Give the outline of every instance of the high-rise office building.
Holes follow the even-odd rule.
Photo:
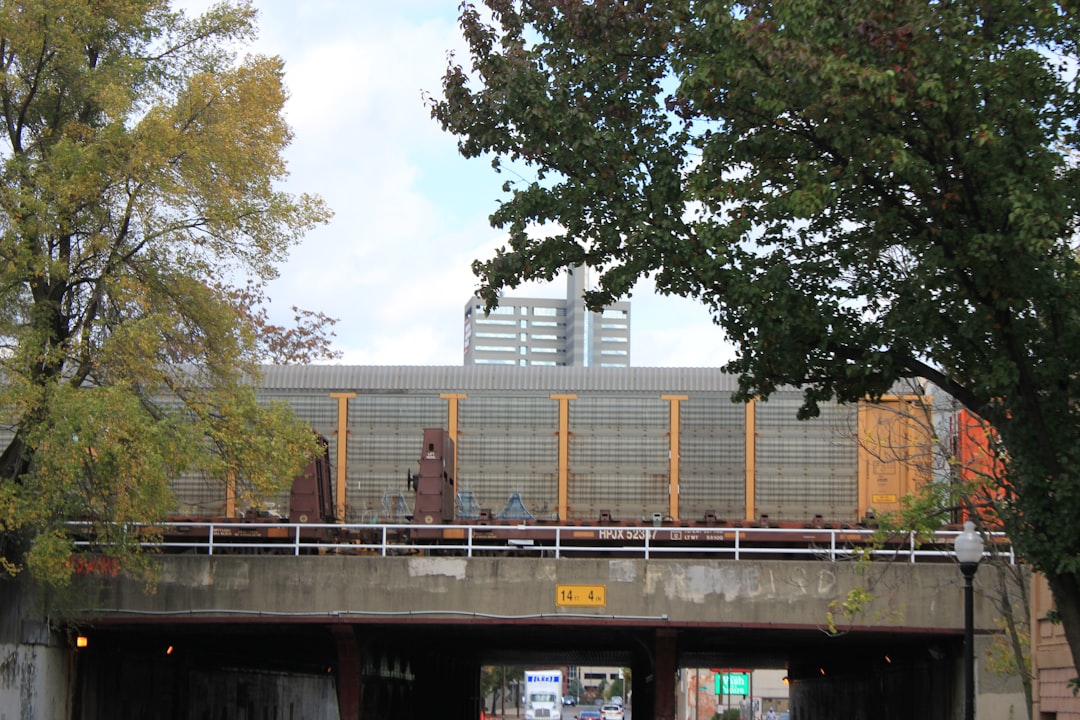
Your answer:
[[[628,367],[630,363],[630,301],[619,301],[594,314],[585,308],[583,296],[588,286],[587,268],[579,267],[568,273],[566,298],[503,298],[490,314],[485,314],[482,301],[474,297],[467,303],[464,313],[464,365],[491,364],[525,366]]]

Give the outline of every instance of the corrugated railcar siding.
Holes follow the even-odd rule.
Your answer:
[[[401,522],[412,512],[414,499],[405,482],[409,472],[417,474],[424,429],[430,427],[446,427],[447,403],[434,392],[420,393],[360,393],[349,401],[349,429],[347,445],[346,518],[348,522]],[[331,447],[331,458],[335,457],[336,445]]]
[[[656,512],[666,514],[669,496],[668,403],[657,396],[633,398],[582,396],[570,403],[569,503],[571,519],[597,519],[601,510],[610,510],[616,520],[639,520],[649,518]]]
[[[488,510],[497,515],[501,513],[514,493],[519,493],[525,508],[537,519],[556,520],[557,504],[557,448],[558,404],[547,395],[523,394],[471,395],[459,403],[458,493],[470,493],[477,507]]]
[[[737,521],[745,518],[745,464],[746,458],[745,405],[732,403],[726,395],[695,393],[682,403],[680,409],[681,418],[679,470],[680,476],[679,515],[680,519],[697,520],[703,519],[706,512],[713,511],[720,520]]]
[[[765,514],[776,520],[803,520],[820,514],[825,521],[849,522],[857,520],[857,449],[855,438],[857,411],[855,406],[822,405],[820,417],[803,421],[796,419],[796,411],[802,401],[800,392],[780,391],[765,402],[758,403],[756,411],[756,517]]]

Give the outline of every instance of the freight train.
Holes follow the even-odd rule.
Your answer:
[[[712,371],[697,369],[628,369],[624,372],[579,372],[569,368],[537,368],[535,374],[479,368],[274,368],[259,393],[268,400],[288,402],[329,443],[323,463],[333,471],[333,496],[321,513],[302,513],[346,525],[408,522],[417,514],[415,490],[401,480],[417,471],[417,446],[424,428],[445,428],[453,445],[446,459],[453,482],[453,510],[442,513],[447,521],[597,522],[601,519],[643,523],[720,523],[853,526],[900,507],[900,499],[928,480],[933,446],[924,430],[924,397],[899,395],[851,405],[822,404],[821,416],[804,422],[795,418],[802,394],[795,390],[779,390],[766,402],[731,403],[734,380]],[[175,515],[196,518],[245,516],[234,497],[206,478],[181,476],[174,481]],[[286,495],[264,499],[262,506],[296,520],[295,500]]]
[[[926,400],[912,396],[892,396],[848,407],[833,406],[826,417],[803,423],[789,423],[791,404],[765,410],[764,403],[750,403],[720,418],[712,408],[691,417],[688,409],[704,400],[670,395],[661,398],[671,405],[667,422],[652,420],[659,428],[634,426],[634,421],[584,415],[589,422],[573,423],[574,413],[562,411],[558,422],[528,428],[541,452],[514,436],[497,434],[492,441],[470,429],[425,429],[420,478],[437,459],[447,480],[419,490],[410,472],[406,494],[383,506],[387,518],[423,518],[427,525],[459,521],[549,523],[638,523],[689,526],[853,527],[873,523],[880,514],[900,510],[903,498],[930,480],[936,460]],[[515,479],[509,482],[477,481],[476,475],[492,476],[491,466],[513,452],[529,453],[528,462],[501,461]]]
[[[847,405],[822,403],[820,416],[806,422],[795,419],[803,395],[794,388],[781,388],[766,401],[730,402],[736,379],[706,368],[596,370],[569,368],[438,367],[269,367],[258,390],[264,400],[285,402],[325,440],[320,455],[296,478],[290,492],[263,501],[257,509],[240,507],[235,489],[197,476],[175,478],[173,485],[177,502],[164,535],[172,547],[201,548],[212,542],[299,545],[410,542],[450,545],[465,538],[508,544],[567,542],[626,544],[669,543],[731,543],[737,528],[739,539],[801,530],[811,543],[836,530],[867,528],[933,477],[942,480],[954,471],[934,455],[950,443],[936,442],[928,430],[933,424],[954,436],[963,425],[955,409],[917,392]],[[968,456],[981,441],[972,434],[956,452]]]
[[[609,510],[601,510],[594,518],[534,517],[516,492],[499,512],[477,506],[467,490],[462,490],[455,476],[456,456],[455,440],[446,428],[424,428],[416,473],[408,469],[398,501],[408,509],[390,523],[390,531],[371,524],[344,523],[334,500],[329,444],[323,440],[321,453],[294,480],[289,496],[289,512],[284,518],[258,512],[212,518],[191,516],[173,518],[164,531],[164,539],[171,547],[199,547],[214,540],[232,547],[267,547],[276,543],[302,545],[327,542],[341,549],[354,545],[391,542],[452,546],[468,537],[470,544],[542,548],[557,543],[564,547],[593,547],[607,543],[625,548],[639,547],[692,549],[733,543],[736,539],[744,545],[828,544],[837,540],[836,529],[859,530],[874,522],[875,508],[870,504],[887,505],[900,502],[892,493],[914,489],[929,478],[923,443],[917,442],[911,418],[892,409],[887,415],[874,415],[874,424],[863,423],[865,445],[860,462],[867,486],[858,488],[859,515],[840,522],[817,515],[800,518],[773,519],[764,514],[754,517],[723,517],[710,510],[695,518],[679,518],[658,511],[649,517],[619,518]],[[552,504],[565,507],[566,486],[562,486]],[[858,544],[868,538],[854,533],[841,541]],[[872,407],[864,413],[881,411]]]

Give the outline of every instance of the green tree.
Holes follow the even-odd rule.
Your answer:
[[[6,430],[0,458],[0,577],[29,569],[40,579],[59,587],[69,580],[71,543],[60,522],[73,516],[95,521],[111,544],[101,550],[125,557],[132,549],[126,523],[159,519],[172,505],[167,481],[183,471],[232,480],[256,496],[283,486],[315,449],[313,434],[284,407],[257,404],[252,383],[262,359],[302,361],[330,353],[325,334],[332,321],[318,314],[297,312],[298,327],[286,329],[267,322],[262,291],[289,249],[307,230],[330,217],[319,198],[286,194],[274,187],[286,174],[282,152],[292,138],[281,112],[286,98],[280,58],[236,55],[255,32],[255,12],[246,2],[216,5],[199,18],[172,11],[164,0],[28,0],[0,4],[0,401]]]
[[[1000,474],[1003,468],[993,430],[963,410],[949,397],[935,399],[925,394],[920,382],[906,381],[907,391],[901,394],[909,401],[889,405],[895,416],[882,421],[903,430],[866,433],[852,427],[852,432],[858,434],[863,452],[870,453],[883,463],[900,463],[928,476],[928,481],[902,499],[899,511],[877,514],[874,548],[883,549],[899,543],[934,541],[934,533],[959,517],[971,518],[982,534],[1000,529],[996,518],[1008,509],[1000,507],[999,490],[1007,480]],[[1015,562],[999,539],[990,536],[985,540],[986,556],[981,565],[978,592],[999,612],[992,644],[986,654],[986,667],[1001,677],[1015,677],[1024,689],[1026,717],[1032,718],[1033,682],[1030,654],[1030,573],[1026,564]],[[868,546],[857,555],[862,583],[841,600],[830,603],[827,616],[831,632],[842,632],[858,618],[869,614],[882,617],[873,607],[880,594],[878,583],[888,582],[889,566],[873,556]]]
[[[480,673],[480,687],[481,697],[485,703],[490,698],[494,705],[487,709],[494,713],[503,714],[508,704],[511,708],[509,713],[513,713],[515,704],[522,701],[524,689],[524,668],[519,666],[482,666]]]
[[[486,711],[492,711],[495,709],[487,707],[486,703],[490,697],[494,703],[498,691],[502,688],[502,668],[493,666],[482,666],[480,676],[480,691]]]
[[[459,139],[460,152],[514,170],[491,224],[509,231],[508,245],[474,265],[487,306],[496,306],[500,292],[527,280],[550,280],[562,269],[584,264],[599,271],[599,286],[586,300],[595,308],[627,295],[640,278],[650,275],[659,291],[701,300],[738,351],[728,370],[740,374],[739,399],[766,397],[784,383],[805,388],[802,416],[813,416],[821,400],[853,401],[886,392],[899,378],[925,377],[992,424],[1007,451],[1002,521],[1021,554],[1048,578],[1074,658],[1080,656],[1080,381],[1073,359],[1080,354],[1080,291],[1076,236],[1080,191],[1077,64],[1080,16],[1074,2],[975,2],[782,0],[739,2],[696,0],[487,0],[488,13],[465,3],[460,22],[471,53],[467,68],[451,60],[439,98],[431,98],[432,116]]]
[[[622,697],[625,704],[629,705],[631,702],[631,694],[633,685],[632,674],[632,669],[628,667],[622,667],[620,670],[619,687],[617,693],[612,693]]]
[[[571,676],[568,682],[568,694],[575,698],[576,701],[581,702],[584,696],[584,689],[580,681],[577,676]]]

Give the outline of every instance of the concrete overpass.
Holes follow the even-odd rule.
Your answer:
[[[210,665],[329,677],[341,718],[441,718],[473,720],[479,716],[478,668],[485,664],[549,663],[630,666],[633,671],[634,720],[674,719],[674,685],[678,667],[786,667],[797,719],[830,717],[919,718],[959,718],[963,615],[961,574],[952,562],[877,562],[868,567],[842,561],[502,557],[374,556],[162,556],[156,591],[148,594],[142,578],[110,577],[96,579],[97,600],[85,610],[83,631],[91,644],[77,654],[82,718],[104,717],[99,709],[123,701],[133,713],[153,717],[153,700],[132,689],[150,685],[189,705],[200,702],[191,682],[181,687],[167,680]],[[979,719],[1020,713],[1016,691],[984,672],[979,675]],[[849,618],[838,609],[854,588],[870,588],[874,601]],[[976,599],[976,628],[980,634],[991,632],[997,611],[980,592]],[[145,682],[130,683],[131,674],[151,673]],[[978,581],[990,583],[992,570],[984,568]],[[574,599],[576,591],[595,595]]]

